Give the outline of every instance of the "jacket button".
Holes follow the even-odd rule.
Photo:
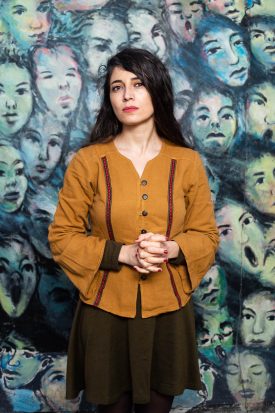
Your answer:
[[[145,210],[142,211],[142,216],[147,216],[148,214],[149,213]]]
[[[147,232],[147,230],[145,229],[143,229],[139,232],[142,234],[148,233]]]
[[[148,195],[147,194],[143,194],[142,197],[143,200],[147,200],[148,199]]]
[[[143,276],[142,274],[140,278],[142,279],[140,280],[144,280],[143,281],[147,279],[147,275],[143,274]]]
[[[147,184],[147,180],[142,180],[141,183],[142,186],[146,186]]]

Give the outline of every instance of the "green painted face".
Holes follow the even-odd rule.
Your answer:
[[[232,1],[224,0],[204,0],[204,2],[208,10],[215,13],[223,15],[229,18],[235,22],[240,24],[245,14],[245,0],[236,0]]]
[[[20,155],[19,151],[11,146],[0,146],[0,211],[11,213],[17,211],[22,204],[24,199],[27,187],[27,179],[24,173],[24,165]]]
[[[0,246],[0,303],[4,311],[12,318],[16,318],[22,315],[26,309],[33,294],[37,283],[37,274],[35,264],[35,258],[34,253],[29,243],[20,236],[15,236],[9,241],[7,241],[7,246]]]
[[[242,310],[241,335],[243,343],[248,346],[261,347],[269,347],[275,344],[275,296],[269,293],[263,291],[256,294],[252,294],[244,300]]]
[[[5,136],[10,136],[15,134],[26,124],[32,112],[33,104],[33,100],[31,88],[31,79],[30,74],[27,69],[18,67],[15,63],[6,63],[0,65],[0,132]]]
[[[243,411],[249,411],[260,404],[264,401],[265,395],[271,384],[271,378],[262,359],[258,356],[248,351],[241,352],[230,355],[226,367],[226,378],[229,390],[234,398],[245,410]]]
[[[246,128],[249,134],[250,134],[257,138],[263,138],[266,133],[268,136],[274,143],[275,141],[275,107],[274,103],[275,95],[275,86],[268,82],[264,82],[249,89],[248,94],[246,108]]]
[[[250,45],[252,53],[258,62],[259,62],[268,70],[275,69],[275,23],[271,23],[259,22],[259,23],[252,25],[249,30],[250,38]]]
[[[198,149],[204,153],[210,153],[217,156],[225,152],[229,147],[236,132],[237,126],[236,114],[234,109],[232,99],[219,93],[202,93],[196,102],[193,107],[193,112],[191,116],[191,128],[195,143]]]
[[[36,350],[29,340],[19,335],[15,332],[12,332],[1,344],[0,362],[2,373],[2,379],[6,387],[11,390],[23,387],[30,383],[34,379],[38,372],[42,370],[45,363],[41,359],[41,355]]]
[[[200,390],[199,393],[204,399],[205,400],[211,400],[213,397],[213,390],[217,373],[217,372],[212,366],[210,363],[204,362],[199,358],[199,364],[201,379],[204,385],[204,390]]]
[[[270,154],[265,154],[265,155],[248,163],[246,168],[245,175],[245,194],[248,201],[253,207],[262,213],[275,217],[275,157]]]
[[[195,301],[198,305],[203,307],[207,309],[216,309],[221,307],[224,303],[227,290],[225,274],[220,266],[214,265],[206,274],[203,278],[199,286],[195,291],[193,295]]]
[[[274,16],[274,0],[264,0],[256,1],[254,0],[254,3],[252,7],[247,10],[247,14],[250,16],[256,16],[260,15],[267,16],[267,15]]]

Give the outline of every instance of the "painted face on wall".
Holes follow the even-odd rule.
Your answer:
[[[150,10],[144,9],[129,9],[127,13],[127,27],[129,35],[129,41],[131,46],[138,48],[143,48],[148,50],[159,57],[163,62],[166,57],[166,49],[165,36],[159,22],[154,14]]]
[[[174,70],[174,68],[169,71],[171,78],[173,87],[174,97],[174,111],[175,117],[179,123],[181,122],[184,115],[190,103],[191,99],[193,95],[192,87],[188,79],[183,71]]]
[[[50,367],[46,370],[41,379],[41,384],[40,391],[47,404],[51,407],[52,411],[61,412],[77,412],[79,407],[80,397],[72,400],[65,400],[66,386],[66,370],[67,356],[54,358],[51,363]]]
[[[218,252],[219,255],[222,260],[227,263],[232,264],[252,274],[258,274],[263,270],[264,247],[264,238],[262,230],[260,226],[256,221],[253,215],[246,209],[242,205],[232,201],[228,200],[226,205],[217,211],[216,212],[216,221],[220,236],[220,244]]]
[[[193,295],[195,301],[197,305],[201,306],[207,309],[216,309],[224,305],[227,289],[225,275],[221,267],[217,265],[213,265],[210,269],[206,274],[202,280],[199,286],[195,291]]]
[[[180,1],[166,0],[166,10],[169,24],[172,30],[179,39],[182,39],[187,42],[193,42],[195,38],[197,26],[203,15],[203,7],[200,1],[195,0],[182,0]]]
[[[265,395],[271,384],[271,378],[262,359],[258,356],[251,353],[247,350],[239,354],[233,354],[229,356],[226,368],[226,380],[230,392],[236,401],[247,410],[252,408],[264,401]]]
[[[206,61],[210,69],[212,69],[213,73],[220,81],[229,86],[236,87],[243,86],[248,79],[249,69],[250,66],[248,52],[244,44],[242,36],[239,32],[230,28],[218,29],[212,28],[202,36],[202,49],[201,54],[204,61]]]
[[[208,153],[219,156],[228,149],[233,139],[237,129],[237,122],[236,115],[232,100],[231,98],[217,92],[209,93],[202,92],[199,96],[193,107],[191,118],[191,129],[196,147],[203,153]]]
[[[253,4],[252,7],[247,10],[247,13],[249,16],[268,15],[274,16],[274,1],[272,0],[252,0]]]
[[[36,350],[30,341],[26,338],[13,331],[5,340],[1,342],[0,362],[2,374],[2,379],[6,388],[13,390],[25,386],[32,382],[36,375],[45,368],[48,363],[48,361],[42,358],[40,354]]]
[[[223,15],[229,18],[235,22],[240,24],[245,14],[245,0],[230,0],[232,1],[224,0],[204,0],[204,2],[206,6],[209,11]]]
[[[34,56],[36,83],[39,92],[48,108],[57,119],[62,121],[67,119],[76,110],[82,87],[82,81],[78,66],[78,64],[72,51],[68,46],[62,45],[57,45],[55,49],[51,50],[46,48],[39,48],[35,51]]]
[[[51,269],[44,266],[40,268],[41,277],[38,286],[38,292],[40,301],[44,308],[44,318],[48,325],[58,333],[68,338],[73,316],[74,307],[75,289],[70,281],[60,269],[51,271]],[[60,325],[62,325],[62,331],[60,331]]]
[[[98,77],[104,75],[108,59],[124,47],[125,47],[128,41],[128,35],[124,24],[118,20],[114,19],[113,15],[109,20],[107,17],[99,16],[95,16],[95,18],[91,25],[85,26],[82,32],[84,41],[83,50],[86,59],[88,63],[88,68],[90,76],[95,80],[98,80]]]
[[[48,241],[48,227],[52,221],[56,209],[57,201],[57,196],[56,191],[53,187],[47,186],[49,187],[42,187],[36,194],[32,195],[30,202],[28,206],[28,210],[30,217],[29,232],[32,243],[41,255],[47,258],[51,258],[52,256]]]
[[[63,12],[66,11],[77,11],[94,10],[99,9],[107,4],[109,0],[93,0],[91,3],[91,0],[55,0],[54,4],[57,9]]]
[[[264,265],[262,273],[260,275],[260,279],[263,284],[269,286],[274,287],[275,285],[275,224],[274,224],[266,231],[265,236],[265,248]]]
[[[251,87],[248,91],[246,106],[246,127],[250,134],[257,138],[262,138],[266,136],[274,142],[275,142],[275,107],[274,103],[275,95],[275,86],[268,82],[264,82],[264,83]]]
[[[275,296],[268,292],[261,291],[255,294],[252,294],[244,300],[242,308],[241,335],[243,343],[247,346],[259,347],[269,347],[275,345]]]
[[[257,159],[251,161],[246,165],[245,176],[245,194],[248,201],[252,206],[262,213],[270,215],[275,217],[275,157],[268,153]]]
[[[224,362],[227,353],[231,350],[233,343],[233,332],[232,321],[225,306],[224,308],[219,308],[217,311],[208,311],[203,313],[203,324],[202,328],[198,332],[198,344],[201,352],[212,362],[217,365],[219,365]]]
[[[275,21],[272,23],[262,21],[254,24],[249,28],[250,42],[250,47],[253,55],[256,59],[259,62],[268,70],[275,69]]]
[[[209,363],[205,362],[200,358],[199,359],[199,366],[201,379],[203,384],[204,388],[203,390],[199,390],[199,394],[203,397],[204,401],[213,399],[213,392],[215,381],[217,374],[217,372],[215,368]]]
[[[19,151],[11,146],[3,146],[2,147],[0,143],[0,211],[11,213],[17,211],[21,206],[23,202],[27,188],[27,179],[25,175],[24,169],[24,165]]]
[[[26,167],[26,174],[35,182],[39,184],[48,180],[53,173],[60,160],[62,155],[62,151],[65,139],[65,134],[64,125],[51,116],[42,114],[32,117],[26,128],[25,127],[20,136],[20,148]]]
[[[10,317],[15,318],[20,317],[25,311],[34,292],[37,281],[37,276],[34,253],[29,243],[20,236],[15,236],[0,246],[0,303],[3,309]]]
[[[50,0],[8,0],[3,2],[2,10],[4,19],[7,21],[11,32],[17,42],[21,48],[27,49],[35,45],[46,43],[51,24],[50,15]]]
[[[31,76],[27,69],[18,67],[15,63],[6,63],[0,65],[0,133],[8,137],[18,132],[28,120],[32,112],[33,104],[33,99],[31,89]]]

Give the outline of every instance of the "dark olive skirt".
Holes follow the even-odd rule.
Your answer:
[[[140,295],[138,295],[137,306],[137,316],[133,319],[117,316],[79,301],[76,311],[70,337],[67,368],[67,399],[74,399],[81,390],[85,390],[86,401],[97,404],[111,404],[117,402],[124,392],[132,391],[133,403],[143,404],[150,402],[150,389],[166,395],[180,395],[186,388],[196,390],[202,389],[200,377],[196,344],[193,307],[191,300],[184,307],[179,310],[148,318],[141,318],[140,303]]]

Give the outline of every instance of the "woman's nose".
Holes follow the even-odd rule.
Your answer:
[[[8,98],[6,101],[6,108],[9,110],[15,110],[17,108],[17,104],[15,100],[11,98]]]
[[[68,81],[66,80],[62,81],[64,82],[60,82],[59,87],[60,90],[63,90],[70,89],[70,85]]]
[[[124,101],[127,101],[131,99],[134,99],[134,94],[132,89],[130,88],[125,87],[123,98]]]
[[[42,19],[38,17],[40,16],[35,16],[31,19],[30,24],[30,28],[33,30],[40,30],[42,28],[43,24]]]

